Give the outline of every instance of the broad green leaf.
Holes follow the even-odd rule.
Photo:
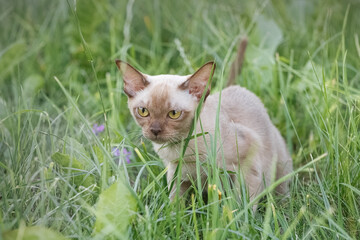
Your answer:
[[[107,189],[100,194],[98,202],[96,208],[96,220],[93,234],[96,238],[103,239],[114,239],[125,238],[128,226],[132,216],[133,216],[137,206],[136,201],[127,187],[120,179],[112,185]]]
[[[66,141],[65,150],[66,154],[67,154],[77,159],[78,160],[81,165],[82,163],[83,168],[80,169],[84,169],[89,170],[93,168],[92,162],[88,152],[85,149],[81,143],[80,143],[75,139],[70,137],[66,137]]]
[[[73,176],[73,183],[79,186],[89,187],[91,185],[95,183],[95,179],[93,175],[88,173],[93,169],[93,163],[88,153],[83,146],[83,145],[73,138],[67,136],[65,143],[65,153],[56,152],[52,156],[53,161],[60,165],[63,168],[71,168],[70,172]]]
[[[257,20],[257,26],[255,30],[255,34],[257,35],[259,43],[259,47],[262,49],[266,49],[269,53],[270,55],[274,56],[276,50],[279,45],[283,39],[283,35],[282,31],[275,21],[267,18],[261,15],[260,15]]]
[[[38,75],[32,75],[30,76],[24,80],[23,87],[23,91],[26,98],[29,98],[35,95],[43,86],[45,82],[42,76]]]
[[[74,185],[88,187],[93,184],[95,183],[95,179],[93,175],[87,173],[83,164],[75,158],[71,158],[69,155],[58,152],[55,152],[51,157],[54,162],[60,165],[65,171],[71,169],[70,172],[73,176],[72,177]],[[70,168],[68,169],[64,169],[65,168]]]
[[[53,161],[57,163],[61,166],[64,167],[70,167],[76,169],[82,170],[84,169],[84,165],[79,161],[75,158],[71,158],[69,155],[58,152],[57,152],[52,155],[52,157]]]
[[[276,50],[283,39],[283,35],[282,31],[275,21],[268,19],[264,16],[260,15],[257,20],[257,24],[251,36],[251,40],[249,45],[246,51],[246,59],[251,63],[250,65],[253,71],[257,76],[260,79],[266,83],[272,82],[273,74],[272,75],[273,68],[275,64],[275,54]]]
[[[66,238],[62,235],[59,233],[47,228],[39,226],[34,226],[32,227],[26,227],[6,232],[3,235],[3,239],[6,240],[65,240],[68,238]]]

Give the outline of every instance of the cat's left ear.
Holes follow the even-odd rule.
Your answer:
[[[208,82],[212,77],[214,73],[216,65],[216,64],[212,61],[205,64],[192,75],[190,76],[188,80],[187,80],[178,87],[183,90],[184,90],[188,89],[190,94],[194,95],[199,100],[200,100],[206,88],[206,86]],[[209,86],[205,95],[205,100],[208,95],[209,95],[210,91],[210,83]]]

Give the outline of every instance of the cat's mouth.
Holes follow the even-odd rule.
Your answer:
[[[160,144],[168,143],[172,142],[172,137],[162,135],[158,135],[156,136],[152,134],[144,134],[144,137],[155,143]]]
[[[165,143],[169,141],[169,139],[161,136],[154,136],[148,137],[150,136],[144,136],[147,138],[152,141],[156,143],[161,144]]]

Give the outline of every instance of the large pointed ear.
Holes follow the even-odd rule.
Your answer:
[[[202,96],[208,82],[212,77],[214,73],[216,65],[213,61],[212,61],[205,64],[192,75],[190,76],[188,80],[187,80],[178,87],[183,90],[184,90],[188,89],[190,94],[194,95],[199,100],[200,100]],[[209,95],[210,91],[210,83],[207,91],[205,95],[205,100],[208,95]]]
[[[115,62],[119,69],[122,74],[124,82],[124,91],[127,95],[130,98],[134,97],[138,91],[143,90],[149,83],[144,75],[129,64],[120,60],[116,60]]]

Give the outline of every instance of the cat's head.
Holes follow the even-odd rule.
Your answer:
[[[152,76],[141,73],[129,64],[119,60],[115,60],[117,65],[122,74],[124,82],[124,91],[128,97],[128,107],[137,123],[141,126],[142,130],[144,136],[154,142],[159,143],[164,143],[177,141],[183,138],[187,137],[199,102],[206,88],[207,82],[211,78],[215,68],[215,62],[208,62],[192,75],[183,76],[175,75],[160,75]],[[210,93],[210,85],[207,90],[205,97]]]

